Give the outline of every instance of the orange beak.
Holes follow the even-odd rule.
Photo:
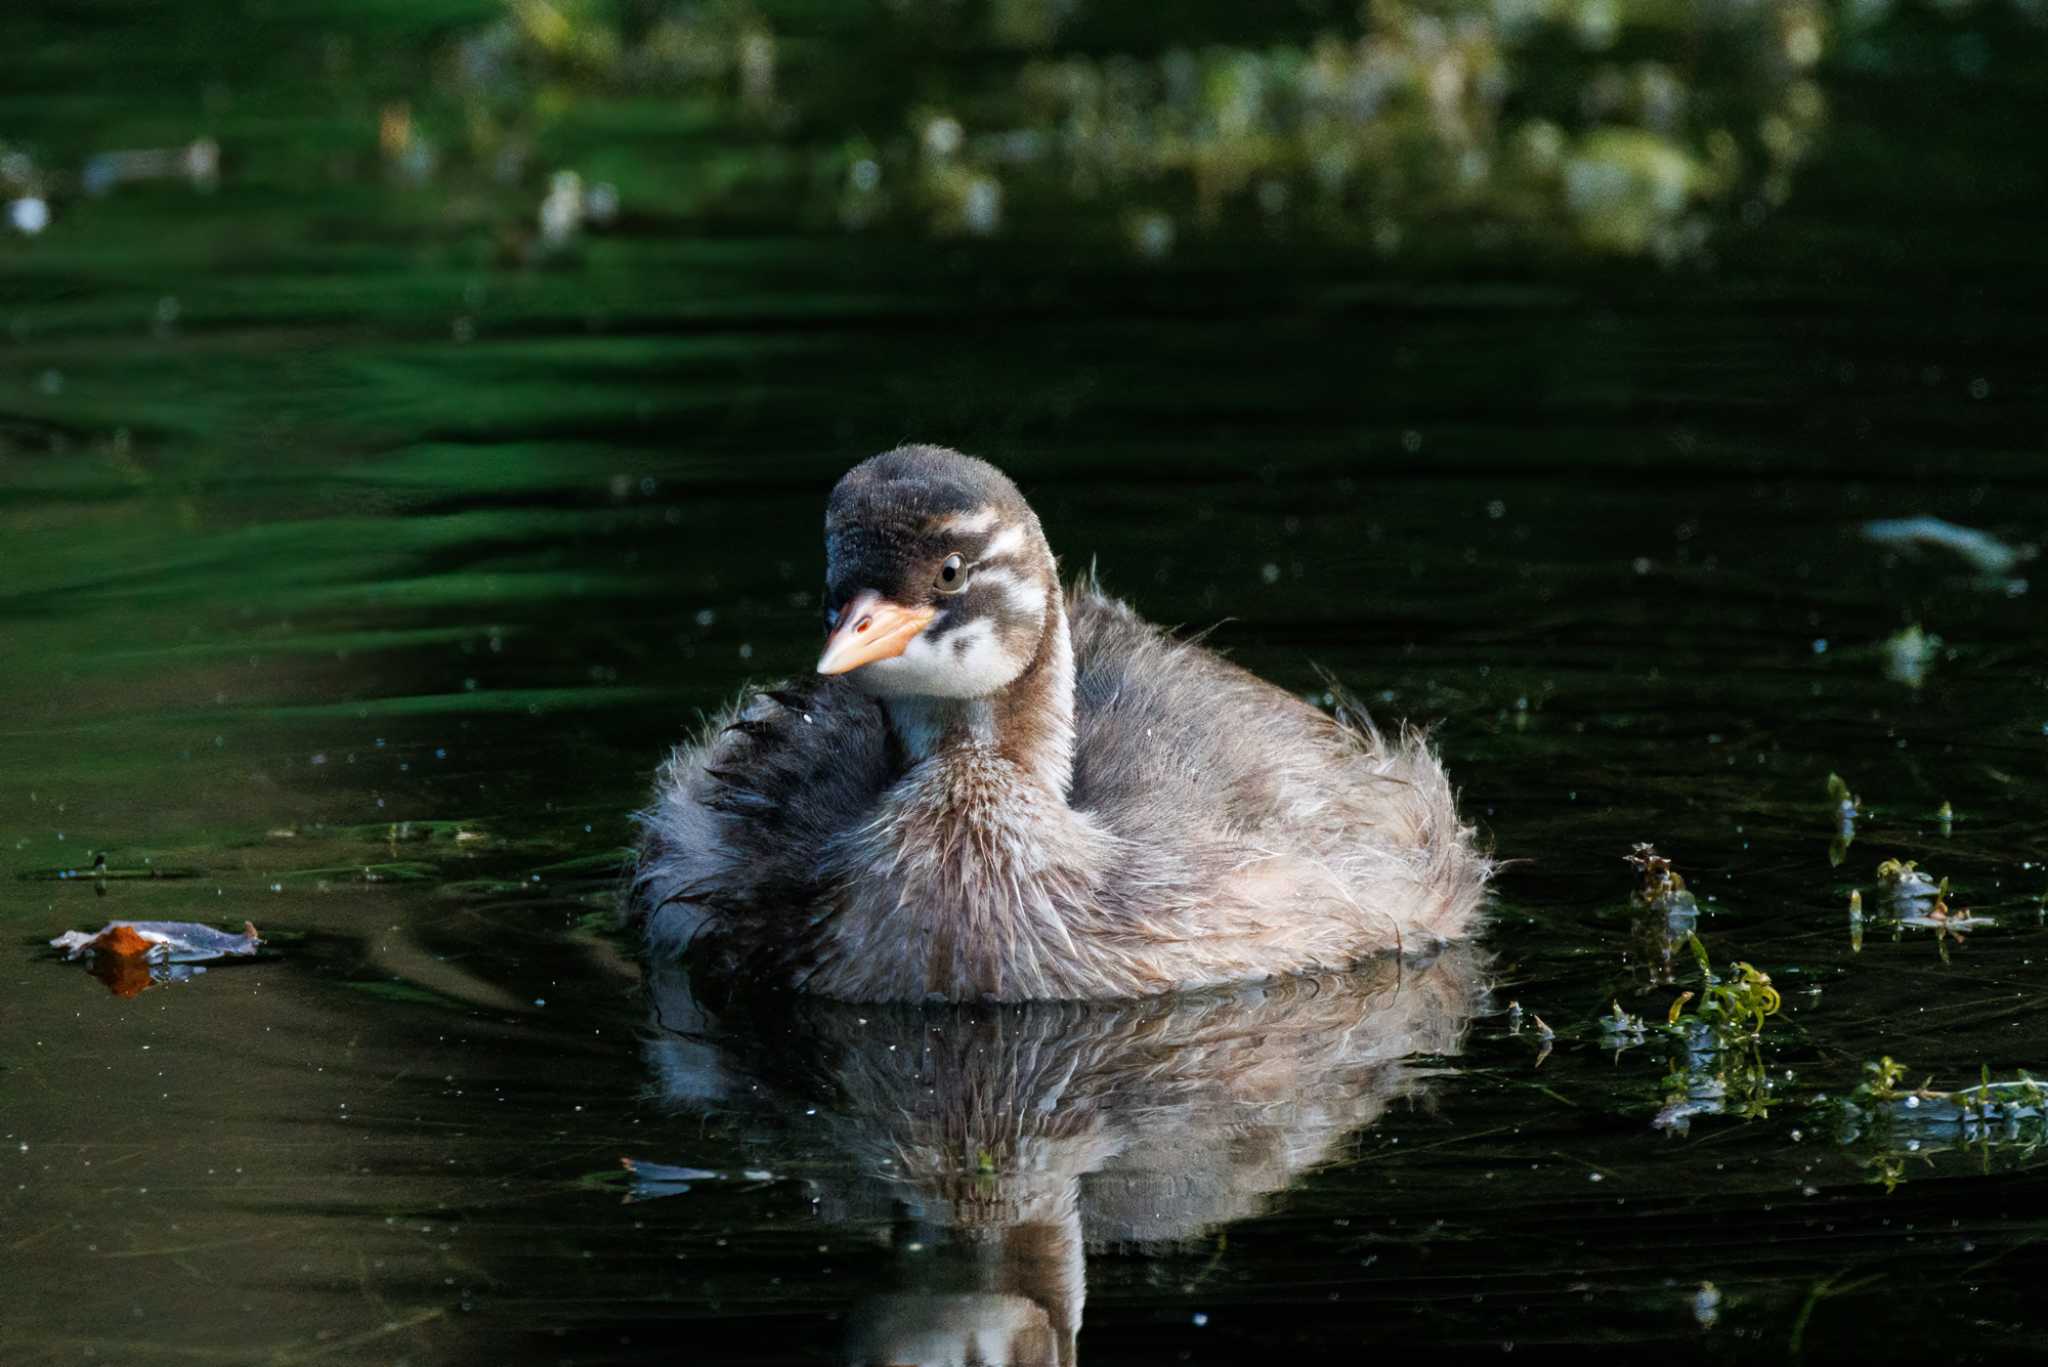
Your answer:
[[[840,615],[837,628],[830,635],[816,668],[820,675],[842,674],[874,662],[901,656],[916,636],[936,617],[936,609],[929,607],[907,607],[887,601],[874,591],[863,591],[847,603]]]

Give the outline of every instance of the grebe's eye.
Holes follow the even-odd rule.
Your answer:
[[[954,593],[960,591],[966,584],[970,574],[961,554],[956,553],[948,556],[939,569],[934,587],[941,593]]]

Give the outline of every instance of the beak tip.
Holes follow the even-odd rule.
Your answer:
[[[931,607],[906,607],[882,600],[879,595],[857,597],[842,613],[839,628],[831,635],[816,665],[816,673],[827,676],[838,675],[902,655],[912,641],[937,614]]]

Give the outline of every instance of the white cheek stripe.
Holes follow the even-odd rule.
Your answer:
[[[1026,530],[1022,525],[1011,524],[995,534],[986,545],[982,553],[983,559],[996,559],[1013,554],[1023,549],[1026,541]],[[990,525],[993,525],[993,513],[990,512]]]
[[[1000,589],[1010,613],[1042,623],[1045,607],[1043,586],[1036,585],[1010,570],[998,567],[980,570],[975,577],[976,584],[993,586]]]
[[[943,534],[956,535],[980,535],[995,526],[998,515],[996,509],[988,506],[971,513],[957,515],[939,524],[938,531]]]

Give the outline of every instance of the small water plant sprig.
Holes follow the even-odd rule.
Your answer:
[[[1639,841],[1623,859],[1638,872],[1638,883],[1630,893],[1631,938],[1640,956],[1640,973],[1646,979],[1645,986],[1668,986],[1676,980],[1675,953],[1698,924],[1699,904],[1670,859],[1660,854],[1652,844]]]
[[[1696,1115],[1732,1114],[1752,1119],[1767,1114],[1774,1100],[1760,1042],[1767,1019],[1779,1011],[1783,1000],[1767,975],[1746,962],[1732,963],[1726,976],[1715,972],[1705,948],[1696,935],[1689,935],[1686,942],[1700,971],[1700,988],[1683,992],[1670,1003],[1664,1023],[1650,1028],[1680,1041],[1665,1081],[1665,1103],[1652,1120],[1653,1128],[1684,1135]]]
[[[1977,1086],[1947,1091],[1935,1089],[1931,1073],[1915,1088],[1902,1085],[1909,1074],[1908,1066],[1887,1056],[1864,1065],[1865,1078],[1852,1095],[1879,1104],[1899,1103],[1906,1111],[1926,1112],[1922,1118],[1965,1123],[1983,1123],[1996,1120],[2048,1119],[2048,1091],[2025,1070],[2017,1070],[2017,1078],[1995,1082],[1987,1064],[1980,1065],[1980,1082]]]
[[[1846,1146],[1861,1143],[1875,1147],[1873,1179],[1892,1191],[1903,1179],[1907,1155],[1929,1162],[1941,1153],[1969,1150],[1978,1151],[1987,1169],[1994,1150],[2027,1159],[2048,1142],[2048,1089],[2023,1069],[2013,1079],[1995,1080],[1988,1065],[1981,1065],[1978,1085],[1951,1090],[1936,1089],[1931,1074],[1912,1086],[1907,1064],[1887,1056],[1865,1063],[1863,1081],[1845,1097],[1817,1096],[1813,1104],[1832,1119],[1836,1140]]]
[[[1950,880],[1945,877],[1937,881],[1913,862],[1890,858],[1877,865],[1878,904],[1889,911],[1894,941],[1901,938],[1906,927],[1935,930],[1938,953],[1944,963],[1950,962],[1950,944],[1963,945],[1968,933],[1993,924],[1992,918],[1975,916],[1969,907],[1954,907],[1949,904]],[[1852,947],[1860,947],[1860,898],[1852,902]]]
[[[1714,973],[1707,951],[1696,934],[1686,939],[1701,973],[1702,986],[1691,1015],[1721,1035],[1736,1034],[1752,1039],[1760,1037],[1768,1017],[1777,1013],[1783,1003],[1769,976],[1748,963],[1737,961],[1730,966],[1730,976],[1723,978]],[[1687,991],[1672,1003],[1666,1024],[1679,1028],[1687,1017],[1685,1009],[1696,995]]]
[[[1623,859],[1638,871],[1639,882],[1631,897],[1632,903],[1639,907],[1655,907],[1667,909],[1677,902],[1690,907],[1694,900],[1670,859],[1660,854],[1650,842],[1637,842]]]

